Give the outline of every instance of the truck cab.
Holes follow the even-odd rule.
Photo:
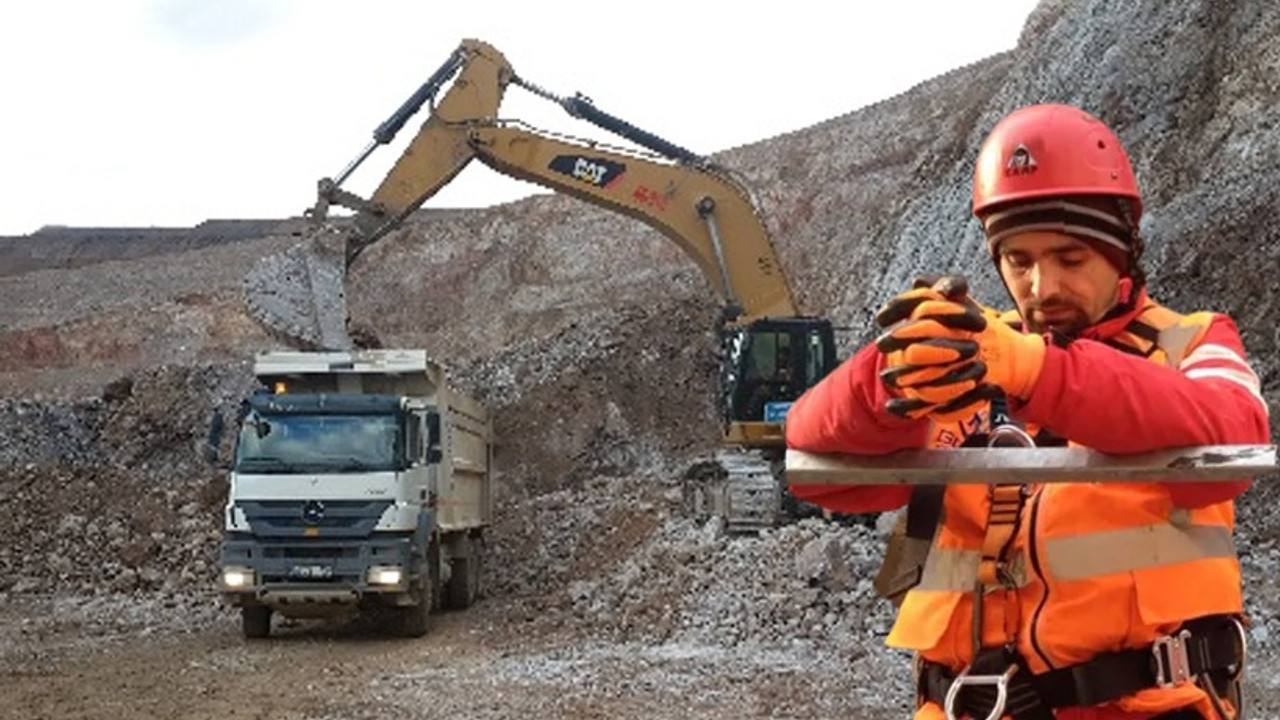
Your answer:
[[[241,609],[244,635],[258,638],[270,633],[271,616],[320,617],[359,611],[386,615],[400,634],[422,635],[431,610],[443,604],[465,607],[478,595],[483,531],[492,516],[489,477],[491,441],[487,412],[443,384],[443,371],[418,351],[361,351],[332,353],[274,353],[259,357],[255,371],[264,388],[243,401],[230,469],[230,489],[225,511],[219,588],[225,602]]]

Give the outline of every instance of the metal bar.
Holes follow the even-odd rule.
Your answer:
[[[823,455],[788,450],[785,457],[787,483],[798,484],[845,485],[999,483],[1227,481],[1245,479],[1277,471],[1277,450],[1275,445],[1216,445],[1188,447],[1130,455],[1108,455],[1085,448],[978,448],[906,450],[879,456]]]
[[[370,142],[360,154],[357,158],[350,162],[339,174],[335,179],[331,180],[325,179],[321,181],[322,185],[321,188],[322,194],[326,187],[337,188],[343,185],[345,182],[355,171],[374,151],[379,145],[376,140]]]

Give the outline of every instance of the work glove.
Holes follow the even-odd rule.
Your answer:
[[[960,302],[950,301],[922,303],[913,311],[911,323],[937,323],[946,327],[955,320],[967,327],[971,327],[971,316],[976,312],[985,326],[973,333],[972,339],[979,345],[978,360],[985,368],[983,383],[1000,387],[1008,397],[1026,400],[1034,389],[1043,367],[1046,351],[1046,342],[1044,336],[1021,332],[1001,320],[997,311],[979,306],[970,299],[966,298]]]
[[[1046,340],[1040,335],[1021,333],[1002,321],[996,311],[978,304],[967,295],[967,284],[963,277],[950,276],[935,280],[931,294],[915,291],[891,301],[876,319],[880,322],[901,322],[882,338],[890,349],[903,353],[902,358],[916,360],[939,356],[932,348],[909,357],[900,347],[905,342],[932,344],[944,339],[949,347],[967,339],[977,343],[979,349],[975,361],[984,368],[982,382],[1000,389],[1008,396],[1026,400],[1034,388],[1043,366]],[[978,388],[952,396],[951,409],[995,396],[992,389]],[[896,378],[945,378],[949,374],[937,370],[931,375],[899,369],[891,375]]]
[[[947,316],[946,326],[959,330],[979,331],[985,326],[981,306],[969,299],[967,279],[960,275],[920,276],[914,279],[912,289],[896,296],[877,312],[876,321],[880,327],[888,328],[912,317],[921,304],[948,300],[966,303],[958,314],[942,312],[935,313],[940,317]]]
[[[945,374],[929,382],[890,390],[895,396],[886,401],[885,410],[891,414],[910,419],[917,419],[927,416],[936,421],[944,423],[966,419],[974,413],[974,405],[988,400],[999,392],[995,386],[980,382],[984,370],[979,362],[969,362],[951,369]]]
[[[886,369],[880,377],[892,390],[931,385],[947,377],[970,376],[972,371],[962,372],[958,364],[967,364],[977,356],[979,347],[972,339],[973,333],[986,325],[979,310],[950,301],[967,295],[967,281],[961,276],[917,277],[912,289],[895,297],[878,312],[876,319],[879,325],[888,329],[875,343],[878,350],[886,355]],[[907,322],[923,308],[930,310],[930,319],[920,322]]]
[[[934,319],[901,323],[882,334],[875,342],[876,348],[887,357],[880,378],[890,389],[901,390],[934,386],[944,383],[949,376],[973,375],[974,371],[965,369],[977,366],[976,377],[983,375],[977,360],[979,345],[972,339],[973,333],[950,328]]]
[[[959,419],[970,414],[967,408],[992,394],[974,395],[986,370],[978,358],[980,347],[974,339],[975,332],[986,326],[979,305],[957,301],[967,297],[967,282],[960,276],[917,278],[912,289],[897,296],[884,306],[877,315],[877,323],[889,329],[875,341],[876,346],[886,357],[880,377],[893,396],[885,406],[891,414],[914,419],[928,415],[937,420]],[[930,317],[918,320],[911,318],[925,311]]]

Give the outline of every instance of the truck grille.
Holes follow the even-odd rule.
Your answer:
[[[237,506],[244,515],[253,535],[261,537],[368,537],[385,511],[392,503],[387,500],[368,501],[356,500],[272,500],[268,501],[238,501]]]

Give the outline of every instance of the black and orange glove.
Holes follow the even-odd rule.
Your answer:
[[[974,364],[980,348],[972,338],[973,332],[952,329],[934,319],[903,322],[889,329],[875,341],[876,348],[887,357],[880,377],[890,389],[904,389],[929,386],[960,369]]]
[[[915,311],[921,304],[934,301],[961,300],[967,297],[968,292],[967,279],[959,274],[945,276],[920,276],[914,279],[912,289],[895,296],[877,312],[876,321],[880,327],[887,328],[905,320],[911,319]],[[963,324],[951,323],[952,328],[965,329]],[[975,319],[973,323],[981,322]]]
[[[980,348],[976,359],[985,369],[982,381],[1000,387],[1009,397],[1027,399],[1038,380],[1045,358],[1045,339],[1039,335],[1022,333],[1000,320],[998,312],[975,303],[967,294],[967,283],[963,277],[948,276],[936,280],[929,295],[913,289],[914,295],[904,302],[897,302],[909,292],[890,302],[877,317],[877,322],[902,322],[891,331],[894,336],[917,343],[932,343],[944,338],[949,344],[966,339],[975,342]]]
[[[1000,387],[1007,396],[1024,400],[1028,399],[1038,380],[1045,360],[1046,344],[1043,335],[1022,333],[1001,320],[997,311],[982,307],[980,311],[984,327],[971,335],[979,347],[978,360],[985,368],[982,382]],[[945,326],[954,319],[963,317],[965,325],[969,327],[973,301],[964,302],[921,303],[913,313],[914,323],[937,323]]]
[[[967,283],[962,276],[948,276],[940,278],[917,278],[911,290],[896,296],[877,313],[877,323],[889,329],[875,341],[876,346],[886,357],[880,377],[894,396],[886,405],[886,411],[907,418],[950,416],[983,398],[968,398],[978,387],[985,370],[977,358],[980,347],[973,339],[975,331],[984,327],[985,321],[977,304],[963,305],[955,301],[967,296]],[[918,320],[912,319],[926,309],[931,317]]]
[[[915,419],[927,416],[939,422],[948,422],[964,419],[972,414],[972,405],[989,399],[999,391],[995,386],[980,383],[983,369],[980,363],[972,362],[955,366],[939,377],[928,382],[891,390],[894,396],[885,403],[885,410],[891,414],[906,418]]]

